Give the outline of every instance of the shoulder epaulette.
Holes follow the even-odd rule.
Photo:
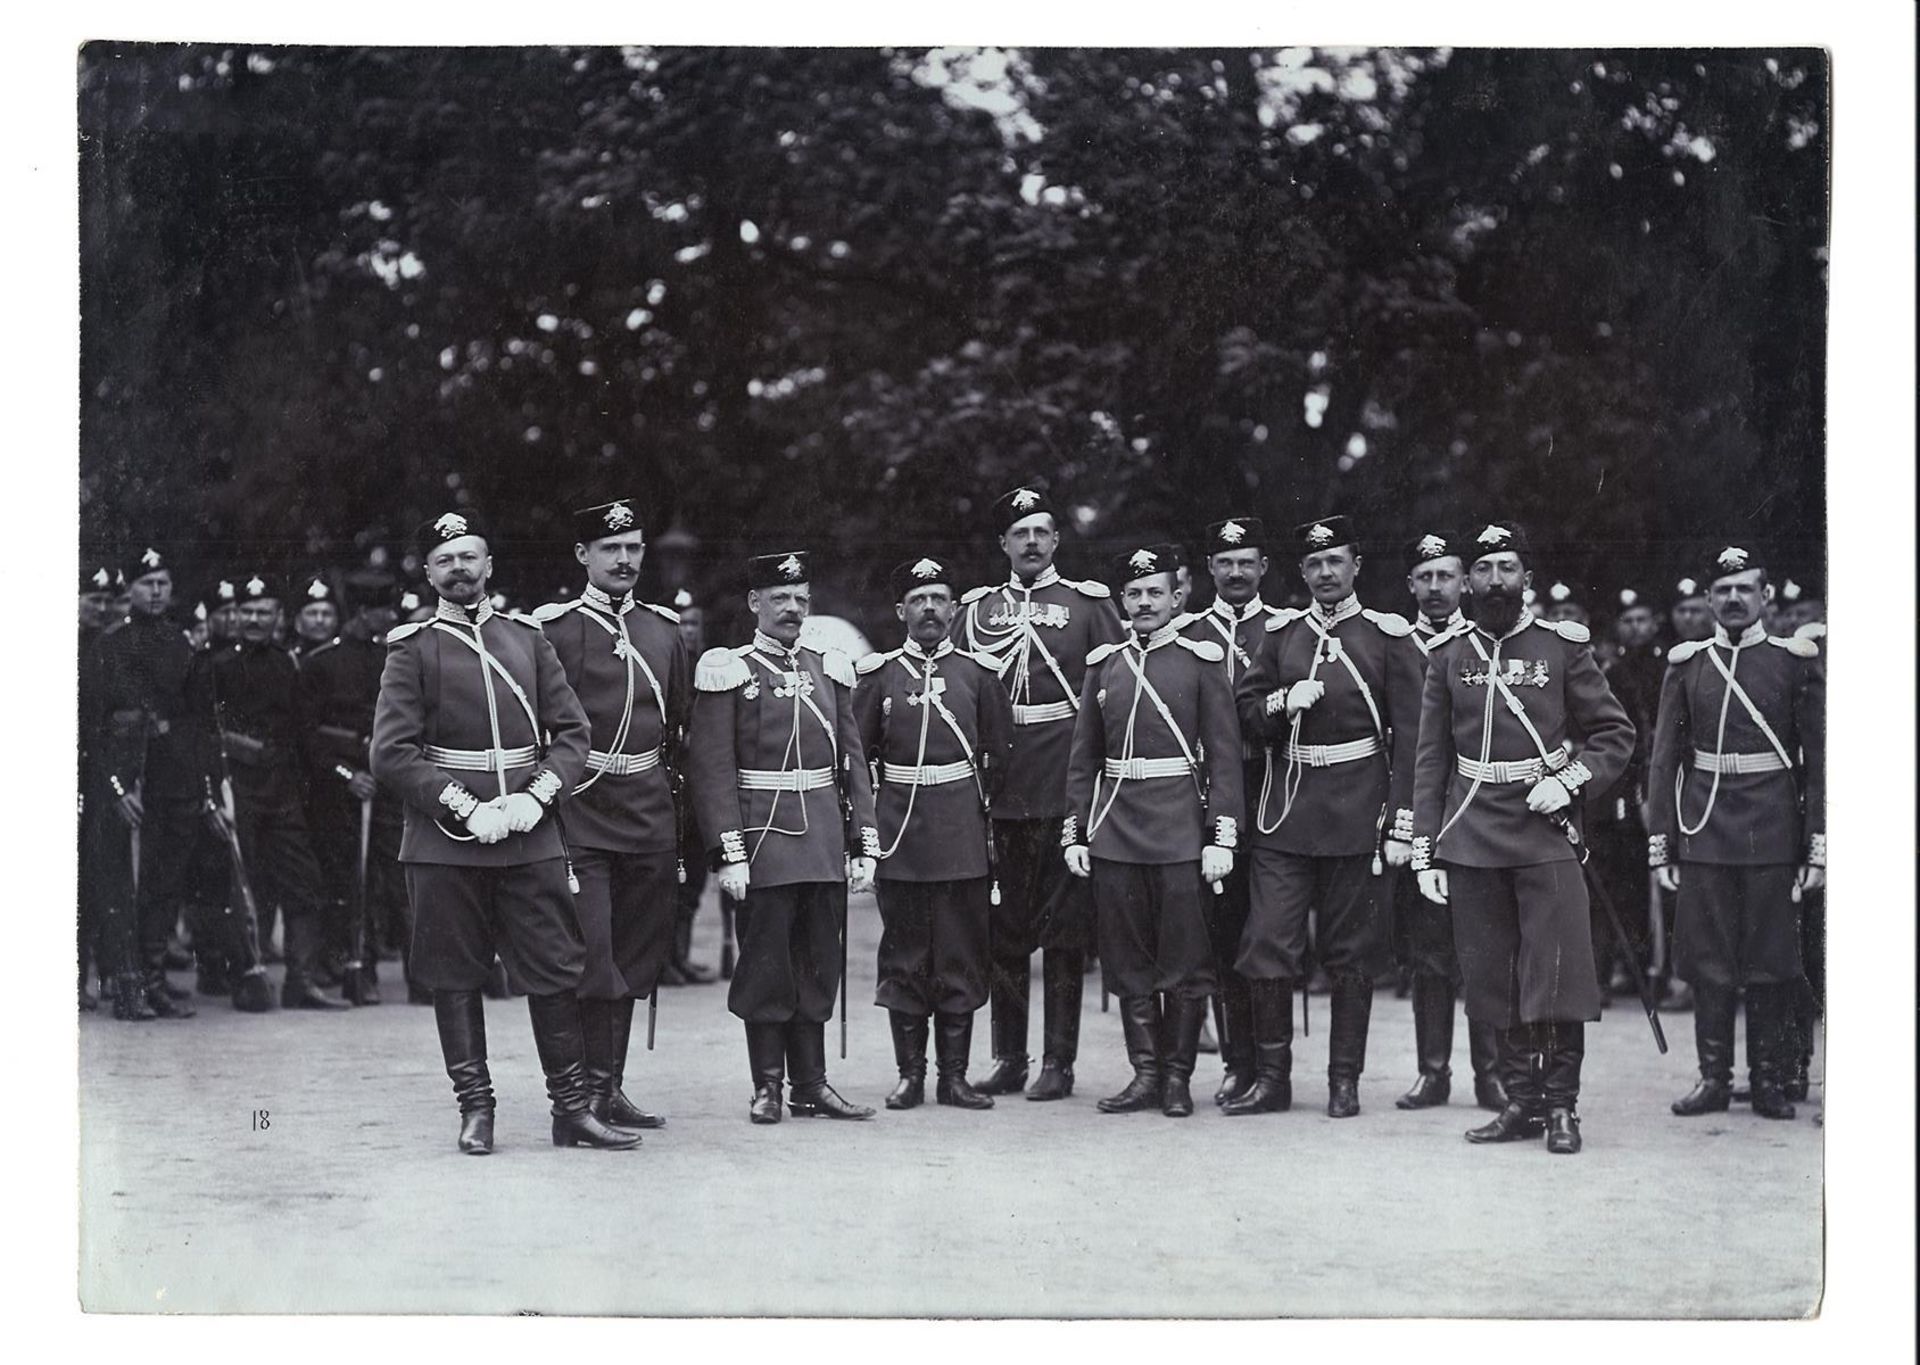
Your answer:
[[[900,655],[903,651],[899,649],[890,651],[869,653],[855,662],[856,673],[864,675],[877,670],[890,660]]]
[[[1105,584],[1092,580],[1075,580],[1063,579],[1064,582],[1083,595],[1098,599],[1110,599],[1112,595],[1111,589]]]
[[[1225,659],[1225,649],[1217,642],[1205,640],[1192,640],[1182,636],[1175,636],[1175,642],[1204,661],[1217,664]]]
[[[981,667],[995,674],[996,677],[1002,676],[1007,665],[1012,662],[1011,652],[1004,654],[995,654],[983,651],[958,650],[957,652],[971,659]]]
[[[1794,635],[1800,638],[1818,640],[1824,638],[1828,634],[1826,623],[1815,621],[1805,623],[1794,630]]]
[[[968,590],[962,594],[961,601],[962,605],[969,605],[979,600],[995,589],[999,585],[987,584]]]
[[[848,688],[853,688],[858,684],[853,660],[847,652],[835,646],[822,651],[823,670],[832,681]]]
[[[507,619],[532,629],[539,630],[543,629],[542,621],[534,615],[516,610],[498,614],[504,615]]]
[[[1667,660],[1670,667],[1685,663],[1709,645],[1707,640],[1676,642],[1667,652]]]
[[[1118,642],[1099,645],[1088,654],[1086,662],[1088,667],[1095,667],[1103,662],[1122,646]]]
[[[1768,636],[1769,643],[1785,649],[1797,658],[1813,658],[1819,655],[1819,646],[1816,639],[1797,635],[1789,637]]]
[[[425,627],[429,623],[423,621],[399,624],[387,632],[386,640],[388,645],[400,643]]]
[[[751,671],[743,659],[730,649],[715,646],[702,654],[695,667],[694,682],[696,690],[712,692],[729,691],[750,681]]]
[[[670,622],[677,625],[681,620],[678,612],[666,606],[650,602],[643,602],[639,604],[664,618]]]
[[[535,608],[531,615],[538,621],[542,623],[557,619],[581,605],[579,598],[567,601],[546,603]]]
[[[1190,612],[1183,612],[1174,618],[1169,624],[1176,631],[1185,630],[1202,619],[1201,613]]]
[[[1412,623],[1399,614],[1362,608],[1362,615],[1387,635],[1394,638],[1402,638],[1411,634],[1413,630]]]
[[[1265,624],[1265,630],[1272,632],[1277,631],[1306,615],[1306,610],[1297,608],[1276,608]]]
[[[1552,621],[1536,616],[1534,624],[1555,633],[1568,642],[1582,644],[1589,642],[1591,638],[1591,632],[1587,626],[1572,620]]]

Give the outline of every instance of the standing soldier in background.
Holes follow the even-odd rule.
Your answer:
[[[1206,528],[1206,565],[1214,586],[1214,599],[1206,609],[1189,617],[1182,631],[1186,638],[1219,645],[1222,651],[1221,667],[1230,689],[1235,688],[1264,640],[1266,623],[1279,613],[1262,600],[1260,589],[1269,565],[1265,550],[1265,527],[1259,517],[1239,516],[1214,523]],[[1203,897],[1218,984],[1212,1000],[1224,1071],[1222,1082],[1212,1099],[1217,1106],[1242,1096],[1254,1082],[1254,1031],[1249,983],[1234,967],[1250,907],[1250,861],[1237,856],[1219,894]],[[1256,739],[1243,735],[1236,751],[1242,765],[1242,794],[1259,791],[1262,751]],[[1233,761],[1234,754],[1207,755],[1214,767]]]
[[[1090,652],[1072,745],[1061,839],[1068,872],[1091,880],[1104,987],[1118,996],[1133,1079],[1121,1092],[1097,1102],[1102,1113],[1122,1113],[1158,1106],[1169,1117],[1188,1117],[1194,1111],[1189,1087],[1208,1000],[1217,986],[1203,898],[1230,873],[1243,812],[1239,737],[1219,643],[1182,637],[1173,619],[1178,604],[1176,547],[1160,544],[1135,548],[1117,561],[1113,572],[1132,631],[1124,644],[1103,644]]]
[[[99,739],[95,729],[99,719],[99,682],[95,644],[113,624],[115,577],[112,566],[97,562],[80,570],[78,601],[78,743],[77,790],[80,795],[78,913],[78,1007],[81,1012],[97,1011],[100,1002],[89,989],[89,976],[97,963],[106,968],[99,952],[104,910],[100,878],[93,874],[101,838],[114,838],[125,827],[115,820],[102,821],[103,804],[92,783],[92,765]]]
[[[717,975],[731,977],[731,945],[732,906],[723,905],[725,952],[721,973],[691,958],[692,931],[708,879],[707,861],[700,840],[698,824],[689,805],[684,771],[677,773],[675,797],[678,812],[680,880],[675,884],[676,910],[672,953],[662,968],[661,983],[668,986],[712,984]],[[705,614],[685,587],[676,591],[673,602],[682,649],[688,660],[698,659],[705,650]]]
[[[585,952],[569,885],[566,850],[553,807],[576,787],[585,769],[589,724],[537,622],[494,612],[486,592],[493,565],[484,529],[473,514],[448,511],[420,529],[419,553],[439,601],[432,619],[390,631],[371,751],[374,775],[407,801],[402,849],[415,928],[412,968],[432,992],[444,1061],[462,1112],[458,1149],[476,1155],[492,1152],[494,1114],[481,991],[499,954],[515,990],[526,994],[536,1048],[551,1100],[553,1145],[627,1150],[641,1143],[639,1132],[607,1125],[592,1113],[577,988]]]
[[[1118,641],[1122,631],[1105,584],[1064,579],[1053,566],[1059,543],[1058,513],[1043,484],[1036,482],[1005,493],[992,506],[993,523],[1012,570],[1007,583],[974,588],[963,595],[954,637],[962,649],[1003,660],[999,675],[1010,699],[1015,730],[1007,774],[992,813],[1001,904],[994,908],[990,940],[994,968],[990,989],[995,1067],[977,1088],[984,1094],[1016,1094],[1027,1086],[1031,955],[1042,948],[1043,1065],[1028,1099],[1058,1100],[1072,1093],[1085,970],[1092,929],[1084,897],[1070,894],[1060,852],[1067,766],[1087,657],[1100,645]]]
[[[1335,515],[1296,528],[1300,572],[1314,599],[1311,608],[1279,612],[1266,626],[1266,638],[1235,691],[1243,736],[1267,746],[1267,761],[1254,817],[1251,912],[1236,966],[1252,983],[1258,1071],[1253,1089],[1224,1108],[1230,1116],[1284,1110],[1291,1104],[1291,991],[1306,969],[1309,910],[1318,910],[1315,952],[1332,983],[1327,1114],[1338,1119],[1357,1115],[1375,977],[1388,966],[1388,934],[1375,879],[1384,868],[1405,866],[1410,854],[1413,740],[1417,732],[1421,658],[1405,618],[1362,608],[1352,588],[1361,563],[1350,519]]]
[[[1824,886],[1824,672],[1815,640],[1767,635],[1762,614],[1773,593],[1760,551],[1729,544],[1714,556],[1708,592],[1716,627],[1711,639],[1671,648],[1650,764],[1649,860],[1665,889],[1678,892],[1675,969],[1693,985],[1700,1082],[1671,1108],[1680,1117],[1726,1111],[1731,1095],[1734,1018],[1740,989],[1745,989],[1751,1108],[1764,1118],[1789,1119],[1796,1113],[1785,1088],[1798,1083],[1792,1000],[1802,974],[1797,901]]]
[[[1544,1126],[1550,1153],[1575,1154],[1581,1147],[1577,1110],[1586,1023],[1600,1018],[1600,996],[1592,961],[1587,890],[1572,842],[1583,787],[1611,787],[1632,755],[1633,725],[1608,688],[1579,623],[1542,621],[1523,605],[1521,594],[1531,585],[1530,548],[1517,523],[1482,523],[1467,541],[1469,588],[1478,603],[1475,624],[1433,650],[1428,660],[1416,770],[1413,861],[1423,896],[1450,905],[1469,1019],[1500,1027],[1508,1104],[1492,1121],[1465,1134],[1469,1142],[1505,1142],[1538,1136]]]
[[[709,649],[696,665],[694,709],[688,744],[695,805],[707,846],[718,862],[721,889],[738,903],[740,955],[729,993],[729,1010],[744,1021],[755,1090],[748,1114],[755,1124],[779,1123],[782,1076],[790,1083],[788,1106],[795,1117],[868,1118],[873,1110],[847,1102],[826,1081],[825,1028],[844,969],[847,893],[870,887],[879,846],[870,780],[852,707],[855,671],[842,651],[818,652],[797,642],[812,603],[807,552],[795,551],[750,560],[748,603],[758,623],[749,645]]]
[[[339,609],[332,587],[323,576],[316,573],[299,581],[292,624],[291,651],[298,662],[303,662],[313,650],[336,640],[340,629]]]
[[[1706,594],[1698,579],[1690,575],[1683,577],[1676,582],[1669,615],[1676,642],[1702,641],[1712,637],[1714,623]]]
[[[1635,725],[1635,746],[1623,778],[1609,791],[1590,786],[1584,794],[1587,837],[1593,855],[1591,867],[1607,888],[1631,940],[1627,946],[1616,945],[1600,914],[1593,917],[1594,949],[1605,991],[1628,996],[1638,989],[1624,953],[1635,954],[1650,973],[1654,968],[1654,905],[1644,853],[1646,846],[1645,808],[1647,759],[1653,741],[1660,688],[1666,668],[1665,650],[1658,642],[1658,623],[1650,603],[1633,587],[1621,589],[1613,631],[1616,650],[1603,669],[1611,689]],[[1666,945],[1661,943],[1659,956],[1664,957]]]
[[[903,647],[860,659],[854,705],[864,758],[879,765],[876,816],[880,840],[876,888],[883,925],[875,1002],[887,1009],[901,1081],[886,1101],[888,1109],[911,1109],[923,1101],[930,1016],[934,1021],[938,1103],[968,1109],[991,1109],[994,1100],[975,1091],[967,1080],[974,1012],[988,999],[991,880],[989,810],[1012,744],[1012,711],[998,680],[999,659],[958,650],[948,637],[955,609],[953,575],[937,560],[926,558],[894,568],[889,587],[909,634]]]
[[[636,1129],[662,1128],[666,1120],[633,1104],[622,1091],[636,999],[651,996],[671,954],[677,907],[679,836],[674,788],[691,701],[690,668],[673,610],[637,600],[634,591],[646,553],[645,532],[629,498],[574,511],[575,558],[587,571],[588,585],[577,599],[540,607],[535,613],[592,727],[585,774],[560,816],[579,886],[574,899],[587,952],[578,992],[594,1113],[609,1124]]]
[[[1418,1079],[1395,1105],[1406,1110],[1436,1106],[1449,1100],[1456,1005],[1461,978],[1450,907],[1429,901],[1419,893],[1415,874],[1408,868],[1393,873],[1395,906],[1405,923],[1413,975],[1411,985]],[[1434,652],[1472,627],[1459,607],[1465,585],[1464,554],[1452,535],[1429,531],[1409,544],[1406,555],[1408,588],[1418,606],[1412,638],[1422,657],[1422,678]],[[1508,1101],[1499,1075],[1500,1032],[1493,1024],[1468,1018],[1468,1040],[1476,1103],[1497,1113]]]

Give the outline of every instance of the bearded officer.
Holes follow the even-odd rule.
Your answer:
[[[992,897],[988,813],[1012,743],[1012,709],[999,682],[1000,658],[960,651],[948,637],[955,608],[953,575],[942,562],[925,557],[894,568],[889,588],[909,635],[900,648],[860,659],[854,707],[865,755],[881,774],[875,800],[880,844],[876,888],[883,925],[875,1003],[887,1008],[901,1080],[885,1102],[888,1109],[911,1109],[923,1102],[930,1017],[938,1068],[936,1103],[968,1109],[991,1109],[994,1100],[975,1091],[967,1079],[974,1012],[987,1001],[990,964],[988,941]]]
[[[1192,1115],[1190,1085],[1208,998],[1217,988],[1204,900],[1231,870],[1242,812],[1240,745],[1221,644],[1184,638],[1176,622],[1178,549],[1158,543],[1135,548],[1117,560],[1113,572],[1132,631],[1125,643],[1099,646],[1089,654],[1068,774],[1068,809],[1061,835],[1068,871],[1091,882],[1104,987],[1119,998],[1126,1046],[1135,1076],[1120,1092],[1097,1102],[1102,1113],[1121,1113],[1156,1107],[1172,1118]]]
[[[575,558],[587,570],[588,584],[579,597],[534,612],[593,728],[586,774],[562,811],[562,823],[580,890],[574,898],[587,948],[585,973],[579,989],[587,1074],[597,1116],[621,1127],[648,1129],[664,1127],[665,1119],[634,1105],[623,1090],[636,999],[652,995],[673,944],[679,859],[673,783],[691,704],[691,671],[672,609],[637,600],[634,591],[647,552],[644,531],[632,499],[621,499],[574,511]]]
[[[1796,1110],[1784,1091],[1800,1061],[1793,1021],[1793,997],[1802,973],[1798,901],[1825,886],[1824,671],[1815,639],[1767,635],[1762,615],[1773,594],[1762,552],[1747,543],[1720,548],[1705,579],[1715,627],[1711,640],[1678,644],[1670,649],[1650,767],[1649,859],[1664,889],[1678,893],[1674,969],[1693,985],[1700,1083],[1670,1107],[1677,1116],[1726,1111],[1731,1094],[1734,1018],[1739,990],[1745,990],[1750,1097],[1754,1113],[1770,1119],[1791,1119]]]
[[[1357,1114],[1375,977],[1388,966],[1388,929],[1375,879],[1385,866],[1402,867],[1409,857],[1413,737],[1417,734],[1421,657],[1404,617],[1362,608],[1352,588],[1361,563],[1354,525],[1346,516],[1329,516],[1295,529],[1300,571],[1314,601],[1308,609],[1283,611],[1267,623],[1264,642],[1235,690],[1243,734],[1267,749],[1251,839],[1252,905],[1236,966],[1253,982],[1257,1059],[1255,1085],[1225,1109],[1232,1116],[1283,1110],[1291,1104],[1291,987],[1305,972],[1309,910],[1317,910],[1316,956],[1332,983],[1327,1114],[1338,1119]]]
[[[755,1090],[748,1114],[753,1123],[779,1123],[782,1078],[789,1082],[788,1108],[795,1117],[868,1118],[874,1110],[845,1101],[826,1080],[825,1021],[832,1015],[843,962],[847,893],[870,887],[879,846],[871,786],[851,701],[856,678],[852,662],[842,650],[817,651],[798,642],[811,606],[809,555],[795,550],[750,560],[748,603],[758,622],[752,641],[742,647],[709,649],[698,661],[688,747],[695,808],[723,893],[735,898],[740,951],[729,993],[729,1009],[744,1022]]]
[[[1186,638],[1217,644],[1222,650],[1221,669],[1230,688],[1235,687],[1264,639],[1266,624],[1280,612],[1262,601],[1261,585],[1269,566],[1264,523],[1258,517],[1236,515],[1206,527],[1206,566],[1215,589],[1209,607],[1185,618],[1181,631]],[[1225,1074],[1212,1100],[1219,1106],[1244,1094],[1254,1082],[1254,1043],[1250,986],[1234,965],[1250,907],[1250,863],[1238,856],[1230,873],[1221,881],[1222,893],[1203,897],[1218,982],[1212,1005]],[[1262,757],[1260,745],[1241,737],[1242,792],[1258,792]],[[1227,763],[1229,755],[1214,756],[1216,763]]]
[[[1122,631],[1105,584],[1063,578],[1053,564],[1059,544],[1057,509],[1044,484],[1036,481],[1005,493],[992,506],[992,519],[1012,571],[1006,583],[977,587],[964,594],[953,635],[960,648],[1002,660],[1001,677],[1013,710],[1014,740],[1006,778],[992,812],[1001,900],[993,913],[991,997],[994,1068],[977,1088],[985,1094],[1017,1093],[1026,1087],[1031,955],[1042,949],[1043,1030],[1042,1070],[1026,1098],[1040,1102],[1071,1095],[1085,970],[1092,929],[1085,896],[1071,894],[1060,855],[1061,822],[1066,813],[1065,777],[1087,658],[1099,645],[1119,641]]]
[[[1394,875],[1395,907],[1405,923],[1412,974],[1411,988],[1418,1076],[1412,1088],[1395,1102],[1402,1110],[1433,1107],[1449,1100],[1455,1013],[1461,976],[1450,909],[1420,896],[1415,873],[1402,869]],[[1453,536],[1430,530],[1409,543],[1406,555],[1408,588],[1418,606],[1412,638],[1422,657],[1422,677],[1434,652],[1471,628],[1460,607],[1465,584],[1464,555]],[[1500,1032],[1494,1025],[1468,1018],[1468,1043],[1477,1104],[1498,1113],[1508,1101],[1501,1081],[1498,1055]]]
[[[495,1104],[488,1067],[482,990],[498,953],[515,990],[527,995],[532,1029],[552,1108],[553,1144],[628,1149],[640,1143],[638,1131],[606,1125],[593,1112],[584,1073],[585,1049],[576,990],[582,978],[584,950],[555,806],[579,785],[589,748],[590,725],[537,621],[496,613],[486,591],[493,567],[485,529],[471,512],[447,512],[420,528],[419,551],[438,603],[431,619],[391,630],[373,732],[372,773],[407,801],[402,851],[414,921],[412,970],[432,992],[443,1056],[462,1114],[459,1149],[477,1155],[492,1151]]]
[[[1537,619],[1520,598],[1531,585],[1530,546],[1517,523],[1502,520],[1481,524],[1466,538],[1469,584],[1478,608],[1474,626],[1433,650],[1428,661],[1414,793],[1414,862],[1423,896],[1450,904],[1469,1019],[1502,1028],[1507,1105],[1489,1123],[1466,1134],[1471,1142],[1505,1142],[1547,1134],[1547,1151],[1567,1155],[1581,1149],[1577,1108],[1586,1023],[1600,1018],[1600,995],[1593,967],[1587,892],[1567,830],[1578,817],[1577,798],[1586,786],[1610,787],[1621,774],[1634,746],[1633,724],[1608,687],[1579,624]]]

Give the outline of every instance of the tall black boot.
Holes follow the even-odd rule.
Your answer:
[[[1045,1101],[1067,1098],[1072,1094],[1086,969],[1086,955],[1078,950],[1046,949],[1042,958],[1043,1027],[1042,1070],[1025,1096],[1028,1100]]]
[[[1545,1114],[1538,1043],[1533,1025],[1519,1024],[1504,1030],[1499,1053],[1508,1103],[1488,1124],[1466,1131],[1465,1138],[1472,1143],[1497,1143],[1538,1138],[1545,1129]]]
[[[1175,992],[1164,996],[1162,1008],[1162,1051],[1164,1079],[1161,1111],[1168,1117],[1189,1117],[1194,1112],[1189,1083],[1196,1066],[1200,1033],[1207,1015],[1208,1001],[1205,996],[1189,996]]]
[[[623,1090],[636,1005],[633,997],[621,997],[607,1003],[610,1022],[612,1084],[608,1099],[607,1113],[603,1117],[610,1125],[632,1129],[658,1129],[667,1126],[663,1116],[646,1111],[633,1103]]]
[[[1223,1072],[1222,1081],[1213,1098],[1215,1105],[1222,1105],[1245,1094],[1254,1082],[1254,1039],[1249,987],[1246,979],[1229,969],[1223,969],[1219,975],[1218,989],[1213,997],[1214,1021],[1219,1038]]]
[[[755,1124],[778,1124],[782,1117],[782,1087],[785,1071],[786,1038],[784,1024],[747,1022],[745,1026],[750,1065],[755,1089],[749,1110],[750,1121]]]
[[[785,1025],[788,1068],[789,1110],[794,1117],[826,1117],[835,1119],[860,1120],[871,1117],[875,1112],[872,1108],[847,1102],[826,1081],[825,1023],[794,1019]]]
[[[941,1013],[936,1016],[934,1028],[938,1074],[935,1100],[941,1105],[976,1110],[991,1109],[994,1102],[990,1097],[981,1094],[968,1083],[966,1072],[969,1064],[973,1017],[971,1013]]]
[[[1501,1054],[1503,1034],[1499,1028],[1468,1018],[1468,1037],[1471,1063],[1473,1071],[1476,1103],[1481,1107],[1497,1113],[1506,1107],[1508,1097],[1502,1077]]]
[[[590,1112],[608,1127],[631,1131],[639,1126],[622,1122],[610,1117],[611,1101],[617,1089],[614,1033],[617,1025],[612,1001],[580,997],[578,1004],[583,1049],[582,1076]]]
[[[1794,1101],[1806,1101],[1810,1090],[1810,1067],[1818,1025],[1819,1001],[1808,976],[1804,973],[1788,989],[1791,1004],[1786,1052],[1782,1059],[1782,1086],[1787,1099]]]
[[[736,964],[735,907],[724,891],[719,898],[719,907],[722,920],[722,946],[718,972],[722,980],[731,980]]]
[[[132,1022],[151,1021],[159,1016],[148,1000],[148,989],[142,972],[119,972],[112,979],[113,1016],[116,1020]]]
[[[919,1106],[924,1100],[929,1024],[926,1016],[889,1009],[889,1020],[900,1081],[883,1102],[888,1110],[908,1110]]]
[[[351,1008],[347,1001],[327,996],[320,988],[317,977],[323,928],[319,906],[310,906],[300,910],[287,908],[284,918],[284,938],[286,973],[281,992],[281,1007],[322,1010]]]
[[[996,962],[990,972],[991,1034],[994,1064],[986,1078],[975,1087],[981,1093],[990,1095],[1018,1093],[1026,1087],[1030,1061],[1027,1054],[1030,977],[1029,960],[1023,959],[1015,968]]]
[[[1121,998],[1120,1011],[1126,1048],[1135,1076],[1121,1092],[1097,1101],[1096,1107],[1103,1113],[1122,1113],[1160,1107],[1163,1097],[1163,1059],[1161,1053],[1162,1024],[1160,1002],[1157,994]]]
[[[1290,979],[1253,979],[1248,982],[1255,1078],[1247,1091],[1222,1106],[1224,1113],[1231,1116],[1287,1111],[1291,1105],[1292,995],[1295,983]]]
[[[558,1147],[582,1146],[607,1149],[626,1149],[640,1145],[640,1135],[628,1129],[610,1127],[594,1115],[585,1076],[585,1047],[579,1002],[572,991],[527,997],[533,1033],[551,1104],[553,1144]]]
[[[1702,983],[1695,992],[1694,1024],[1700,1079],[1686,1095],[1671,1104],[1671,1110],[1676,1116],[1688,1117],[1727,1111],[1731,1100],[1735,1027],[1738,996],[1732,989]]]
[[[1784,1091],[1790,1054],[1795,1048],[1792,1020],[1791,985],[1749,983],[1746,993],[1750,1101],[1753,1112],[1763,1118],[1785,1120],[1794,1118],[1797,1110]]]
[[[461,1116],[458,1146],[461,1152],[474,1155],[489,1154],[493,1149],[495,1106],[488,1065],[483,1002],[478,991],[435,991],[433,1003],[445,1068],[452,1081]]]
[[[715,969],[690,959],[693,927],[698,902],[693,906],[679,910],[676,920],[672,963],[687,984],[699,985],[710,984],[716,980]]]
[[[1422,973],[1414,976],[1412,983],[1412,1007],[1419,1076],[1411,1089],[1396,1101],[1396,1107],[1406,1111],[1445,1104],[1450,1097],[1450,1061],[1452,1053],[1456,997],[1451,982],[1443,977]]]
[[[162,1018],[192,1018],[196,1012],[186,1001],[175,997],[167,973],[167,945],[164,941],[143,947],[144,970],[142,979],[147,1002],[156,1016]]]
[[[1353,1117],[1359,1113],[1358,1082],[1364,1066],[1373,990],[1371,978],[1343,969],[1333,974],[1330,1013],[1328,1078],[1329,1084],[1328,1116],[1335,1118]]]
[[[1546,1025],[1546,1044],[1544,1048],[1543,1097],[1547,1113],[1547,1150],[1554,1154],[1577,1154],[1581,1149],[1580,1123],[1577,1113],[1581,1069],[1584,1055],[1584,1023],[1559,1021]]]

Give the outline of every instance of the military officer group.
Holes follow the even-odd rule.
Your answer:
[[[1611,987],[1692,1004],[1700,1078],[1672,1112],[1791,1119],[1808,1089],[1825,856],[1822,625],[1794,625],[1763,550],[1749,541],[1706,548],[1675,600],[1676,642],[1660,645],[1652,601],[1626,590],[1604,669],[1565,587],[1534,591],[1535,545],[1513,519],[1422,532],[1403,551],[1413,619],[1356,600],[1362,529],[1334,514],[1280,533],[1245,515],[1208,525],[1198,566],[1177,543],[1130,546],[1100,582],[1059,574],[1060,515],[1044,482],[1032,482],[992,504],[1007,579],[969,589],[931,556],[902,562],[889,577],[902,643],[862,658],[800,643],[820,562],[797,547],[746,564],[751,641],[700,652],[698,621],[633,596],[647,547],[636,500],[612,500],[573,513],[582,592],[524,615],[494,606],[489,529],[471,509],[439,514],[417,533],[426,587],[348,586],[346,623],[325,577],[287,589],[262,572],[224,578],[191,633],[173,620],[173,559],[154,544],[81,575],[81,1001],[94,964],[117,1020],[191,1015],[165,968],[186,906],[200,993],[267,1010],[271,915],[284,918],[285,1008],[377,1003],[382,929],[400,950],[410,999],[431,1003],[460,1114],[458,1150],[485,1155],[495,1138],[482,994],[526,995],[557,1146],[626,1149],[666,1122],[625,1093],[634,1007],[660,984],[712,979],[687,956],[691,921],[710,873],[728,917],[728,1007],[744,1024],[753,1123],[873,1116],[828,1084],[826,1028],[844,994],[847,893],[874,890],[882,921],[875,1003],[888,1011],[899,1074],[887,1110],[921,1106],[932,1047],[937,1105],[984,1111],[999,1097],[1071,1101],[1089,955],[1116,1002],[1132,1077],[1099,1111],[1192,1116],[1196,1060],[1210,1021],[1225,1070],[1212,1103],[1229,1118],[1291,1108],[1294,996],[1317,978],[1329,996],[1327,1115],[1356,1115],[1377,983],[1400,962],[1409,982],[1419,1072],[1400,1109],[1449,1102],[1456,1002],[1464,999],[1474,1099],[1493,1116],[1464,1136],[1577,1153],[1584,1034]],[[1309,605],[1273,608],[1260,595],[1271,558],[1297,568]],[[969,1081],[974,1013],[991,1002],[991,1069]],[[1036,1072],[1027,1018],[1036,951],[1043,1005]],[[1748,1086],[1734,1089],[1735,1020],[1745,999]],[[286,618],[321,623],[288,651],[274,637]],[[1202,573],[1215,590],[1210,606],[1184,609]]]

